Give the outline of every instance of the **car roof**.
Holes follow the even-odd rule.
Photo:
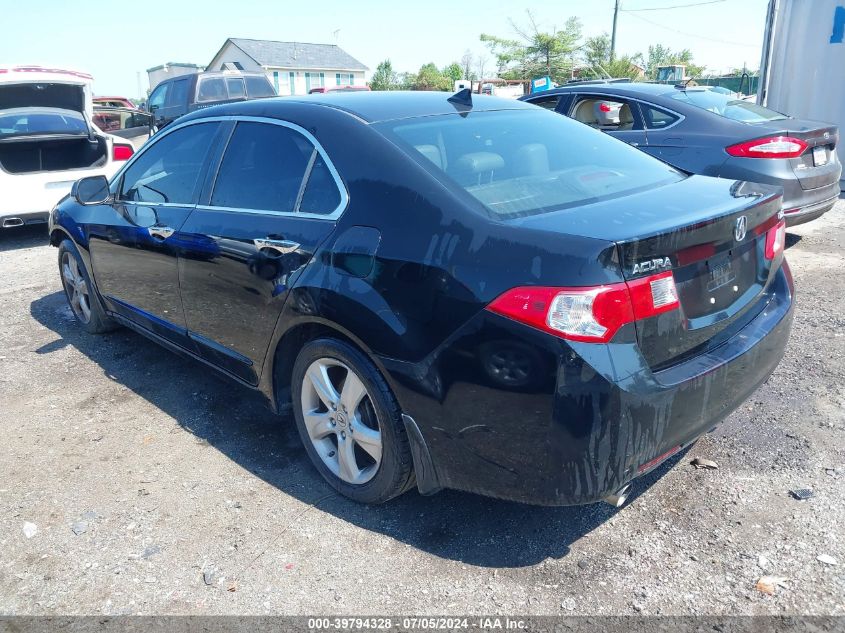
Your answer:
[[[255,114],[254,110],[259,108],[265,112],[264,116],[273,116],[277,108],[279,118],[283,116],[287,106],[295,104],[325,106],[346,112],[369,123],[392,120],[449,114],[466,111],[467,107],[447,101],[454,93],[418,91],[332,91],[300,96],[287,96],[226,104],[199,111],[210,116],[230,115],[235,116],[247,116]],[[536,106],[516,100],[473,94],[471,111],[526,110],[533,110]],[[203,118],[199,113],[195,118]]]
[[[599,92],[613,94],[626,95],[634,97],[639,96],[668,96],[674,94],[678,89],[672,85],[636,82],[625,83],[577,84],[562,86],[540,93],[536,93],[536,97],[544,94],[563,94],[573,92]]]

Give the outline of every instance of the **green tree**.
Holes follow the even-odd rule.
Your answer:
[[[400,87],[399,84],[397,74],[393,69],[391,61],[387,59],[378,64],[370,82],[370,88],[375,91],[394,90]]]
[[[686,66],[686,74],[690,77],[700,77],[703,73],[706,67],[697,65],[693,63],[693,55],[689,49],[685,49],[676,52],[660,44],[648,46],[647,65],[646,75],[650,79],[657,79],[658,66],[675,65],[682,64]]]
[[[454,61],[443,69],[442,74],[446,77],[451,80],[453,87],[455,82],[464,78],[464,71],[461,65]]]
[[[586,68],[582,76],[598,78],[616,78],[627,77],[631,79],[636,79],[640,77],[640,60],[629,56],[616,57],[611,60],[611,46],[610,38],[605,32],[604,34],[586,39],[582,52],[583,58]]]
[[[415,75],[409,75],[406,80],[411,90],[434,91],[448,91],[452,89],[453,85],[452,80],[441,72],[434,63],[428,63],[423,65]]]
[[[520,79],[529,79],[540,76],[549,75],[556,81],[563,82],[571,76],[574,58],[581,36],[581,25],[579,19],[571,16],[566,22],[562,30],[554,29],[550,32],[541,32],[532,13],[527,11],[529,22],[528,27],[520,27],[511,19],[511,24],[518,38],[510,39],[488,34],[481,34],[480,39],[485,43],[496,58],[501,76],[505,78]]]

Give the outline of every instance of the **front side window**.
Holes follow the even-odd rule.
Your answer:
[[[376,129],[402,147],[418,162],[424,165],[446,183],[467,192],[485,207],[489,214],[498,218],[518,217],[566,209],[649,189],[684,179],[683,174],[625,143],[559,115],[536,108],[522,110],[474,112],[464,115],[452,114],[374,124]]]
[[[769,109],[752,102],[741,100],[725,94],[711,90],[678,90],[667,95],[673,99],[708,111],[714,114],[733,120],[748,123],[759,123],[787,119],[788,117],[778,112]]]
[[[169,84],[162,84],[155,89],[152,93],[149,100],[149,108],[151,109],[163,107],[166,99]]]
[[[195,204],[197,199],[201,171],[219,124],[215,122],[210,122],[187,126],[167,134],[141,154],[124,173],[119,199],[128,202],[186,204]]]
[[[554,95],[531,100],[530,103],[545,108],[545,109],[554,111],[556,108],[560,99],[560,95]]]
[[[636,123],[631,105],[625,100],[617,98],[610,98],[596,95],[584,97],[577,99],[571,111],[571,117],[591,127],[605,131],[625,131],[637,129]]]

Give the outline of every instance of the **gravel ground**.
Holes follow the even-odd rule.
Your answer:
[[[637,496],[620,511],[603,504],[576,508],[536,508],[449,491],[427,499],[413,492],[383,507],[361,507],[335,495],[310,466],[290,420],[275,417],[250,393],[124,329],[103,337],[88,336],[75,326],[60,289],[55,250],[46,245],[42,229],[0,232],[0,405],[4,447],[0,460],[0,614],[314,614],[449,614],[482,613],[565,614],[845,614],[845,281],[845,199],[821,220],[790,230],[788,255],[799,291],[795,325],[787,354],[774,376],[714,433],[637,485]],[[785,578],[770,596],[754,588],[765,574]],[[717,461],[718,470],[695,470],[689,463],[694,456]],[[791,498],[789,489],[811,488],[816,496],[803,502]]]

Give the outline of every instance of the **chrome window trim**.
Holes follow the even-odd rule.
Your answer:
[[[163,138],[176,131],[192,125],[214,122],[255,122],[283,126],[304,136],[321,156],[337,187],[340,195],[340,203],[330,214],[322,214],[303,212],[250,209],[202,205],[170,203],[161,204],[153,203],[144,203],[144,205],[190,207],[210,211],[237,212],[259,215],[272,215],[330,220],[337,220],[347,208],[349,201],[349,194],[333,163],[320,143],[310,132],[298,125],[283,120],[267,117],[229,115],[199,118],[181,123],[174,123],[155,135],[119,170],[115,173],[110,182],[110,187],[119,181],[126,169],[153,147]],[[306,174],[310,179],[310,171],[303,175],[303,182],[307,185]],[[133,204],[140,204],[129,201],[118,201]]]

